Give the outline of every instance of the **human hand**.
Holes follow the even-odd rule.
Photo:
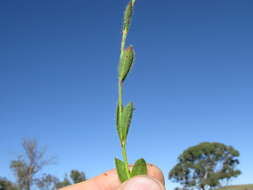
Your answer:
[[[113,169],[93,178],[83,182],[65,187],[59,190],[165,190],[164,183],[164,177],[160,169],[155,166],[151,164],[147,164],[148,171],[148,175],[146,176],[136,176],[121,184],[121,183],[118,178],[117,171]]]

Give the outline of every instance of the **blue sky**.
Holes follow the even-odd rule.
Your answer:
[[[0,148],[2,153],[0,159],[0,175],[13,179],[9,166],[10,160],[15,159],[22,151],[20,143],[23,138],[31,137],[37,139],[40,145],[48,146],[48,155],[57,156],[57,164],[44,170],[61,177],[73,168],[83,170],[89,178],[114,167],[114,156],[121,157],[114,119],[117,99],[117,69],[121,36],[122,13],[127,0],[46,0],[42,1],[24,0],[0,1],[0,106]],[[128,141],[128,154],[130,163],[141,157],[163,169],[168,189],[177,186],[166,179],[169,171],[175,164],[177,156],[186,148],[203,141],[218,141],[233,146],[241,152],[240,163],[241,175],[232,184],[252,183],[253,171],[252,129],[253,125],[253,24],[253,2],[249,0],[240,1],[236,0],[168,0],[157,1],[145,0],[137,0],[132,26],[127,43],[135,45],[136,55],[136,62],[130,75],[127,79],[124,90],[124,102],[133,101],[136,107]]]

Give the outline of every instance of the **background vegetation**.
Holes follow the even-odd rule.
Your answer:
[[[173,167],[169,173],[169,179],[182,185],[182,187],[177,187],[176,190],[185,190],[200,189],[205,190],[209,189],[226,190],[253,190],[253,185],[242,185],[226,186],[231,179],[240,175],[241,171],[237,169],[239,162],[239,151],[232,147],[221,143],[213,142],[204,142],[194,146],[190,147],[183,151],[181,155],[179,155],[177,164]],[[0,190],[54,190],[73,184],[81,182],[86,180],[86,176],[84,172],[73,168],[69,173],[66,173],[64,178],[60,179],[52,174],[43,172],[48,165],[56,164],[56,159],[53,157],[46,157],[46,147],[40,147],[35,139],[24,139],[21,143],[23,149],[23,153],[17,156],[16,159],[11,160],[9,166],[15,177],[15,181],[12,181],[3,176],[0,176]]]

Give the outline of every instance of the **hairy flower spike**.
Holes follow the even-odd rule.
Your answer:
[[[133,7],[133,3],[131,2],[129,2],[125,10],[124,15],[124,20],[123,31],[124,31],[128,32],[130,25],[132,17]]]

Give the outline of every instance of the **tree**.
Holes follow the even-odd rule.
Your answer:
[[[37,181],[35,182],[37,186],[40,190],[56,190],[56,186],[58,182],[59,183],[58,177],[57,179],[56,177],[49,174],[42,174],[44,175],[40,178],[35,180]]]
[[[57,189],[73,184],[75,184],[86,180],[86,176],[85,176],[84,172],[83,172],[76,170],[71,170],[70,174],[70,178],[72,179],[69,179],[68,175],[65,175],[64,180],[60,182],[59,181],[56,185]]]
[[[235,150],[232,146],[227,146],[221,143],[215,143],[205,142],[189,148],[184,151],[178,158],[178,163],[174,167],[169,173],[169,179],[170,179],[181,184],[186,188],[196,188],[204,190],[211,189],[220,185],[224,181],[240,175],[240,170],[237,170],[236,167],[239,163],[238,156],[239,158],[239,151]]]
[[[22,145],[24,150],[24,154],[20,156],[15,160],[11,161],[10,167],[13,171],[16,177],[17,181],[18,188],[21,190],[30,190],[32,185],[34,184],[37,179],[36,180],[36,175],[46,166],[52,163],[53,163],[53,159],[49,157],[49,159],[45,158],[46,149],[44,148],[39,148],[36,140],[29,139],[25,139],[24,141],[23,139]]]
[[[10,181],[5,178],[0,177],[0,190],[17,190],[17,187],[14,185],[16,184],[14,184]]]
[[[59,182],[56,184],[56,188],[59,189],[61,188],[72,184],[68,178],[67,175],[65,175],[64,180]]]
[[[77,183],[87,180],[86,179],[84,172],[81,172],[77,170],[71,170],[70,176],[74,184]]]

